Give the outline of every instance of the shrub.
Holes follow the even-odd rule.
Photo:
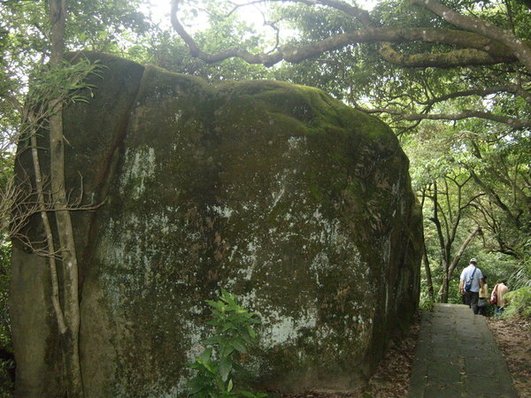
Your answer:
[[[523,317],[527,319],[531,319],[531,287],[524,287],[517,290],[507,293],[504,297],[506,301],[505,309],[504,313],[504,317]]]
[[[419,306],[420,309],[425,311],[429,311],[429,312],[433,311],[434,303],[426,292],[421,291],[420,295]]]
[[[268,395],[235,389],[234,376],[238,368],[238,361],[242,354],[246,354],[249,348],[257,343],[257,334],[253,327],[260,323],[256,314],[250,312],[245,308],[239,305],[235,296],[223,289],[220,298],[215,301],[207,300],[207,304],[211,307],[212,319],[208,322],[213,328],[212,335],[203,342],[205,349],[190,366],[196,373],[190,384],[191,390],[189,396],[199,398],[224,398],[235,397],[258,398],[265,397]]]

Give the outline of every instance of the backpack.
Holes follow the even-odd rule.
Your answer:
[[[471,276],[467,281],[464,288],[465,292],[470,292],[474,275],[476,271],[477,267],[475,267],[473,272]]]

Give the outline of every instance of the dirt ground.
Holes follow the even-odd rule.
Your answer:
[[[419,332],[420,321],[419,316],[402,340],[391,346],[374,375],[362,391],[355,393],[342,394],[310,391],[303,394],[283,395],[282,398],[403,398],[407,396],[416,344]],[[503,319],[488,318],[487,323],[507,362],[509,370],[513,378],[513,383],[518,393],[520,398],[526,398],[531,397],[531,321],[513,319],[509,320]]]
[[[489,318],[487,322],[489,327],[492,332],[495,339],[506,360],[509,371],[513,379],[513,384],[518,393],[520,398],[526,398],[531,397],[531,320],[511,319],[510,320],[493,318]]]

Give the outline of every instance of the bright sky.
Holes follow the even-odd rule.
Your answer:
[[[170,18],[171,0],[143,0],[146,4],[142,11],[146,11],[151,14],[155,21],[159,21],[164,25],[170,25]],[[262,17],[259,10],[265,6],[256,4],[240,8],[240,14],[245,21],[251,21],[258,26],[262,25]],[[360,3],[359,7],[367,10],[373,9],[378,0],[361,0],[357,2]],[[232,3],[241,4],[251,1],[249,0],[231,0]],[[199,7],[202,2],[201,0],[197,0]],[[186,20],[181,22],[186,24]]]

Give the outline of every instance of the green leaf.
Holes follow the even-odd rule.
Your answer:
[[[236,362],[237,353],[246,353],[257,336],[252,326],[259,321],[257,317],[246,309],[238,304],[236,298],[225,290],[221,290],[221,297],[217,300],[206,300],[211,309],[211,318],[208,323],[212,328],[212,334],[204,340],[203,344],[207,347],[196,359],[191,368],[197,371],[194,381],[197,385],[204,385],[204,390],[198,390],[201,397],[224,398],[235,397],[240,395],[232,393],[234,387],[232,375],[243,368]]]
[[[237,340],[232,342],[232,346],[239,352],[241,353],[245,353],[247,352],[247,348],[243,342],[241,341],[237,341]]]
[[[219,373],[223,382],[227,381],[231,373],[232,369],[232,361],[228,358],[226,357],[221,359],[219,366]]]

